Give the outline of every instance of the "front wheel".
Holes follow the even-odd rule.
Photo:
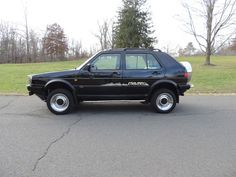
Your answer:
[[[155,111],[159,112],[160,113],[168,113],[172,111],[175,108],[176,104],[176,95],[171,90],[167,89],[159,89],[161,90],[157,90],[153,95],[151,99],[151,104]]]
[[[53,91],[48,95],[47,102],[47,106],[50,111],[55,114],[60,115],[66,114],[70,112],[72,110],[74,103],[72,95],[68,90],[64,89],[57,89]]]

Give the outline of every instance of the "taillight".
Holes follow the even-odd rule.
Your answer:
[[[189,73],[187,72],[184,73],[184,78],[188,78],[187,79],[189,78]]]

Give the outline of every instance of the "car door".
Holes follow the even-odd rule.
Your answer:
[[[164,70],[154,55],[147,53],[134,53],[126,52],[124,59],[123,72],[123,91],[125,95],[137,97],[138,96],[143,97],[147,96],[149,89],[153,83],[160,79],[164,77]]]
[[[121,54],[119,53],[103,53],[93,59],[92,59],[90,63],[88,63],[89,67],[85,67],[85,69],[80,75],[79,84],[79,89],[78,91],[79,95],[94,96],[98,98],[103,98],[100,96],[108,97],[113,95],[117,95],[121,94],[122,75],[121,64]]]

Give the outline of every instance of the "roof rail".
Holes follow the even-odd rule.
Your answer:
[[[124,51],[131,50],[151,50],[148,48],[124,48]]]
[[[147,50],[156,51],[163,52],[159,49],[153,48],[115,48],[111,49],[106,49],[109,50],[122,51],[135,50]]]
[[[159,49],[154,48],[153,51],[163,52]]]
[[[123,51],[127,48],[109,48],[111,49],[107,49],[107,51],[112,51],[110,50],[117,51]]]
[[[155,48],[124,48],[124,51],[131,50],[147,50],[156,51],[163,52],[159,49]]]

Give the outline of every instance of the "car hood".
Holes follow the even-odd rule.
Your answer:
[[[66,71],[52,72],[38,74],[32,75],[32,78],[35,79],[39,79],[43,78],[41,79],[52,78],[69,78],[75,75],[76,74],[76,70],[70,70]]]

